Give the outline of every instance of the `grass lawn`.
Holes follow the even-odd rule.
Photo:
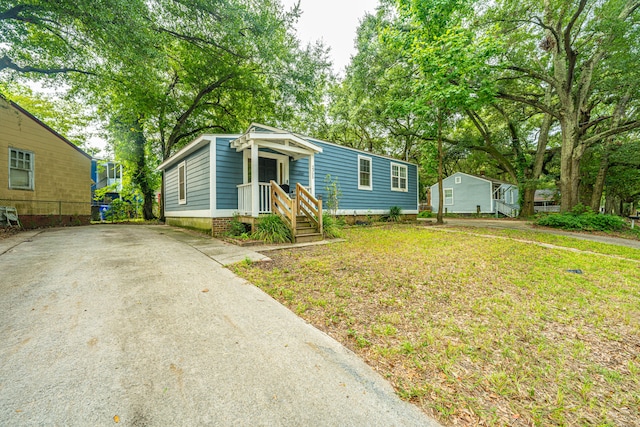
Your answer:
[[[414,403],[445,425],[640,425],[640,265],[636,249],[619,250],[607,245],[566,238],[554,241],[554,245],[588,250],[582,253],[520,241],[532,236],[515,235],[516,239],[481,236],[478,229],[447,232],[431,227],[403,225],[380,228],[347,229],[344,243],[270,252],[271,263],[242,263],[233,267],[236,273],[251,281],[314,325],[351,348],[392,383],[401,397]],[[566,272],[581,269],[583,274]]]

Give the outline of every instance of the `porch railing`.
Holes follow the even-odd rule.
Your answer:
[[[305,188],[297,182],[296,189],[296,194],[297,196],[295,201],[297,214],[302,215],[308,218],[310,222],[314,225],[320,234],[323,233],[322,210],[322,199],[317,199]]]
[[[238,190],[238,212],[242,215],[253,215],[252,183],[242,184],[237,186]],[[258,214],[271,213],[271,192],[269,183],[258,183],[259,193],[259,205]]]
[[[494,201],[496,209],[496,214],[501,213],[506,216],[511,217],[517,217],[519,213],[519,207],[516,205],[509,204],[501,200],[496,199]]]
[[[295,233],[297,216],[296,209],[296,205],[292,199],[288,195],[275,181],[271,181],[271,212],[276,214],[284,219]]]

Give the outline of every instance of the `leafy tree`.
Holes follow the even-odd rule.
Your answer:
[[[615,112],[630,102],[637,102],[637,74],[629,74],[628,70],[637,69],[639,59],[635,53],[638,47],[637,2],[612,0],[601,2],[582,0],[575,2],[564,0],[548,0],[544,2],[504,0],[497,2],[488,15],[501,26],[508,49],[504,57],[504,73],[500,81],[507,82],[515,80],[523,83],[518,91],[501,87],[498,93],[501,98],[532,106],[556,119],[560,123],[562,143],[560,183],[562,211],[568,211],[577,203],[580,178],[580,162],[587,149],[609,137],[627,132],[640,126],[636,113],[617,121]],[[554,96],[549,99],[539,87],[551,87]],[[632,99],[625,100],[627,89],[631,89]]]
[[[488,60],[496,49],[495,40],[489,28],[481,32],[469,26],[469,19],[474,15],[474,2],[465,0],[442,2],[431,0],[397,0],[395,4],[397,8],[397,21],[386,33],[384,38],[401,56],[405,62],[415,66],[415,73],[412,80],[413,91],[404,101],[411,111],[426,123],[434,123],[433,134],[437,143],[438,157],[438,173],[439,201],[437,223],[443,223],[443,143],[445,126],[454,124],[459,113],[477,108],[491,100],[493,96],[493,84],[485,78],[488,74]]]

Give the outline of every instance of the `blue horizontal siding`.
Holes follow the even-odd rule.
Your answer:
[[[443,188],[449,188],[453,189],[453,205],[443,205],[449,213],[477,213],[477,206],[480,206],[481,213],[492,213],[492,203],[491,182],[472,176],[460,173],[457,173],[443,179]],[[431,187],[431,204],[435,212],[438,209],[439,197],[438,185],[436,184]],[[460,176],[460,183],[456,184],[454,179]]]
[[[372,210],[388,210],[392,206],[398,206],[405,210],[418,210],[417,191],[417,166],[412,164],[364,152],[359,151],[313,139],[309,139],[310,142],[321,147],[324,151],[315,156],[315,181],[316,195],[322,195],[326,205],[327,196],[325,177],[330,174],[333,180],[337,179],[343,196],[339,201],[339,209],[347,211],[354,210],[363,211]],[[372,190],[358,190],[358,156],[369,157],[372,161]],[[391,191],[391,163],[406,165],[408,174],[407,192]],[[308,161],[304,159],[291,164],[297,163],[296,167],[291,169],[296,174],[291,174],[292,179],[299,180],[303,185],[307,185],[308,179]]]
[[[179,211],[206,210],[210,209],[210,162],[209,145],[205,146],[185,158],[186,168],[186,204],[179,204],[178,199],[178,167],[182,162],[174,165],[166,170],[165,175],[165,209],[168,211]]]
[[[238,195],[237,186],[243,183],[243,156],[242,152],[236,152],[235,148],[230,148],[230,142],[236,138],[231,138],[217,137],[216,142],[216,209],[238,209]]]

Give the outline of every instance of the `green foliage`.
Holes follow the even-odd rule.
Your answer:
[[[599,214],[593,213],[590,208],[581,205],[577,205],[575,210],[569,213],[551,214],[542,216],[535,221],[537,225],[563,229],[568,230],[591,231],[617,231],[626,228],[626,221],[621,217],[613,215]]]
[[[334,217],[324,212],[322,216],[323,218],[323,231],[324,237],[329,238],[335,238],[342,237],[342,225],[341,221]]]
[[[327,174],[324,180],[325,184],[326,200],[324,200],[329,211],[335,217],[339,207],[339,203],[342,193],[339,182],[338,177],[333,177],[329,174]]]
[[[433,216],[433,212],[429,211],[420,211],[417,217],[420,218],[432,218]]]
[[[256,225],[256,229],[252,236],[255,238],[270,243],[283,243],[292,241],[292,234],[291,230],[283,220],[281,217],[275,214],[271,214],[261,217]]]
[[[111,202],[108,209],[105,213],[105,219],[113,222],[116,221],[122,221],[130,218],[132,208],[130,204],[120,199],[116,199]]]
[[[247,233],[247,225],[239,221],[238,215],[234,215],[234,216],[230,223],[229,230],[227,234],[232,237],[241,237]]]
[[[402,213],[402,208],[398,206],[392,206],[389,211],[388,218],[389,221],[396,222],[400,221]]]

